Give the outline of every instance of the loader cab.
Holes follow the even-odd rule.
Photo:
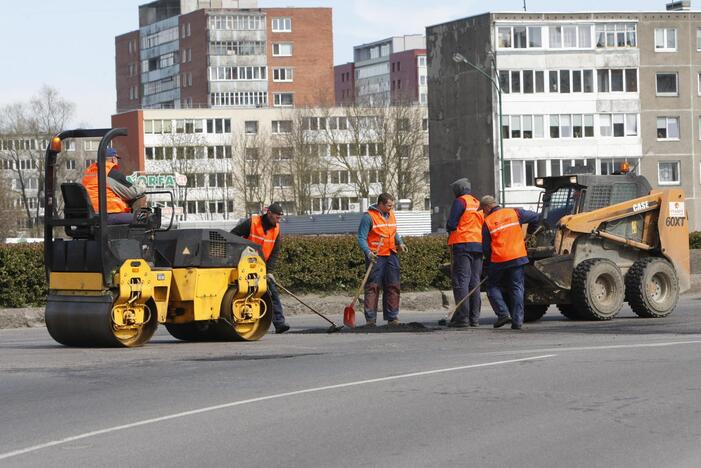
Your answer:
[[[546,227],[552,228],[556,227],[563,216],[596,210],[611,205],[647,195],[651,190],[651,186],[645,177],[631,174],[603,175],[580,174],[562,176],[538,178],[535,185],[545,189],[541,201],[541,222]]]

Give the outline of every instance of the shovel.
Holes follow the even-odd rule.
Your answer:
[[[464,297],[454,306],[452,310],[450,310],[444,319],[439,320],[439,325],[447,325],[450,321],[457,310],[464,302],[466,300],[473,294],[480,289],[481,285],[487,280],[487,277],[484,277],[477,286],[467,293],[465,297]]]
[[[363,291],[369,277],[371,271],[377,260],[377,255],[379,252],[385,236],[381,237],[374,257],[372,257],[356,295],[348,306],[344,308],[343,323],[350,328],[355,328],[355,313],[354,306]]]
[[[340,332],[343,327],[337,325],[323,314],[319,312],[315,309],[303,301],[293,293],[287,289],[278,282],[274,282],[277,286],[304,306],[331,324],[331,325],[327,331],[327,333],[333,333]]]

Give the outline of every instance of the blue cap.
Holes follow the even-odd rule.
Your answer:
[[[115,157],[119,158],[119,157],[115,148],[108,147],[106,151],[106,156],[109,157]]]

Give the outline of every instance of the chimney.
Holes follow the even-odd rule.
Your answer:
[[[666,11],[689,11],[691,8],[691,0],[680,0],[682,1],[677,1],[666,4]]]

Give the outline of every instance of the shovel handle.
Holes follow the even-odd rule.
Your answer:
[[[382,244],[384,240],[384,236],[381,236],[377,248],[375,252],[375,256],[370,260],[370,263],[367,268],[365,274],[356,294],[354,298],[349,305],[353,306],[358,301],[361,294],[366,284],[372,269],[376,263],[377,259],[377,255],[381,248]]]

